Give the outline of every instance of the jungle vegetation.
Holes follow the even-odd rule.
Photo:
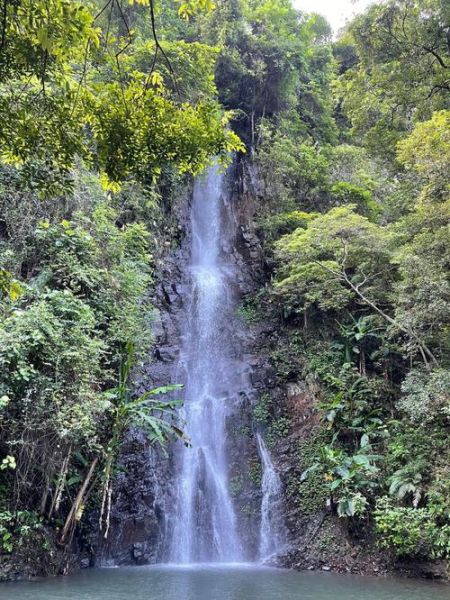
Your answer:
[[[149,352],[152,309],[149,298],[155,269],[166,248],[178,242],[171,207],[179,189],[217,156],[225,163],[235,151],[239,161],[256,165],[262,181],[256,216],[267,262],[267,280],[252,308],[257,318],[277,322],[280,333],[271,351],[280,382],[307,380],[320,388],[320,450],[301,476],[300,487],[319,475],[337,516],[372,528],[381,547],[403,557],[446,558],[450,556],[449,338],[450,66],[450,6],[446,0],[388,0],[374,4],[335,37],[323,17],[296,11],[288,0],[0,0],[0,551],[5,554],[28,548],[31,536],[50,552],[53,544],[68,545],[89,504],[100,507],[102,527],[107,531],[113,468],[122,433],[131,423],[145,427],[153,441],[163,444],[172,435],[182,435],[171,415],[172,404],[133,395],[128,373]]]

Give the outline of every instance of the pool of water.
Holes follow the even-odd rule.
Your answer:
[[[0,583],[0,600],[450,600],[450,586],[430,582],[402,579],[366,578],[326,573],[298,572],[240,565],[215,566],[211,565],[199,565],[182,567],[159,566],[100,569],[86,570],[68,577],[21,583]]]

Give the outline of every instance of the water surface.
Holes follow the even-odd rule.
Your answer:
[[[161,566],[87,570],[68,577],[23,583],[0,584],[0,600],[450,600],[450,586],[430,582],[404,579],[365,578],[325,573],[299,572],[243,566],[190,565],[185,567],[167,567]]]

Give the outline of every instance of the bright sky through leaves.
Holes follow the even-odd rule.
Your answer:
[[[299,9],[306,12],[316,12],[325,16],[335,31],[342,27],[349,20],[356,14],[363,11],[374,0],[294,0],[294,5]]]

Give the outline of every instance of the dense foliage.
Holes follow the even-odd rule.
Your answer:
[[[170,209],[173,191],[186,174],[196,174],[216,156],[225,162],[230,152],[244,149],[259,173],[258,225],[264,246],[268,278],[257,299],[241,309],[250,322],[263,318],[273,321],[278,332],[270,352],[279,385],[305,380],[314,388],[322,423],[308,444],[308,462],[294,484],[308,512],[322,510],[325,499],[350,530],[371,528],[380,547],[402,557],[450,558],[449,382],[450,272],[449,227],[450,187],[450,5],[444,0],[387,0],[373,5],[334,40],[323,17],[299,13],[288,0],[216,0],[93,0],[0,0],[0,86],[0,554],[26,550],[31,537],[49,549],[48,531],[57,531],[60,544],[68,544],[90,498],[107,533],[113,471],[123,432],[134,423],[146,428],[151,440],[162,443],[172,434],[184,436],[171,421],[172,402],[162,404],[149,393],[137,399],[130,390],[130,366],[148,351],[151,308],[148,297],[155,261],[176,240]],[[276,439],[290,432],[289,415],[277,413],[266,396],[254,413]],[[319,492],[316,498],[307,487],[312,477]]]
[[[132,30],[119,1],[73,2],[65,0],[12,2],[4,0],[0,69],[1,85],[0,115],[2,126],[0,147],[2,160],[17,166],[30,186],[38,182],[40,193],[53,195],[67,186],[75,159],[81,156],[86,164],[99,170],[112,181],[118,182],[132,175],[140,180],[147,180],[160,173],[161,167],[168,162],[178,165],[181,172],[201,170],[212,154],[224,154],[240,145],[236,136],[223,127],[224,118],[213,95],[206,92],[194,98],[183,98],[166,86],[162,66],[169,67],[170,77],[174,68],[156,34],[148,40]],[[214,49],[204,46],[186,44],[178,48],[178,53],[201,61],[202,71],[195,73],[204,81],[210,81],[213,62],[207,58]],[[153,23],[155,18],[152,2],[139,0],[137,8],[146,9]],[[190,2],[181,6],[183,12],[196,8]]]
[[[220,69],[248,35],[250,47],[264,48],[264,63],[257,98],[264,98],[267,103],[247,105],[249,94],[240,100],[225,82],[224,101],[244,111],[253,131],[250,137],[263,188],[258,217],[271,275],[251,318],[278,320],[278,333],[270,353],[281,386],[304,379],[316,390],[322,421],[313,441],[300,483],[293,485],[301,498],[308,498],[308,512],[315,502],[308,496],[311,477],[325,485],[329,502],[339,517],[349,519],[349,531],[372,527],[379,546],[403,557],[441,558],[450,556],[449,453],[450,400],[449,389],[450,266],[449,237],[450,182],[449,177],[450,103],[448,72],[450,64],[448,3],[437,1],[393,0],[376,4],[352,22],[334,43],[320,19],[293,13],[289,5],[281,1],[240,3],[247,7],[232,25],[241,35],[231,40]],[[265,415],[274,413],[269,433],[277,428],[280,408],[264,403]],[[294,49],[288,68],[281,60],[272,65],[268,59],[278,52],[288,61],[287,47]],[[317,494],[315,510],[323,509],[323,492]],[[278,66],[286,79],[277,77]]]
[[[113,0],[2,1],[1,5],[0,82],[0,466],[0,554],[18,551],[28,563],[33,546],[47,548],[52,558],[55,539],[61,548],[70,546],[76,524],[81,522],[87,503],[100,514],[100,525],[107,536],[112,492],[111,484],[122,437],[129,426],[140,426],[147,432],[150,443],[164,444],[171,435],[183,437],[172,416],[176,403],[159,397],[173,388],[152,389],[139,397],[133,396],[129,370],[149,353],[152,308],[148,299],[154,265],[164,248],[176,242],[169,209],[174,189],[217,157],[225,163],[232,151],[243,147],[238,137],[226,125],[229,118],[218,102],[213,73],[218,49],[203,43],[165,36],[160,7],[146,0],[124,3]],[[213,7],[208,0],[190,0],[166,7],[175,12],[173,26]]]

